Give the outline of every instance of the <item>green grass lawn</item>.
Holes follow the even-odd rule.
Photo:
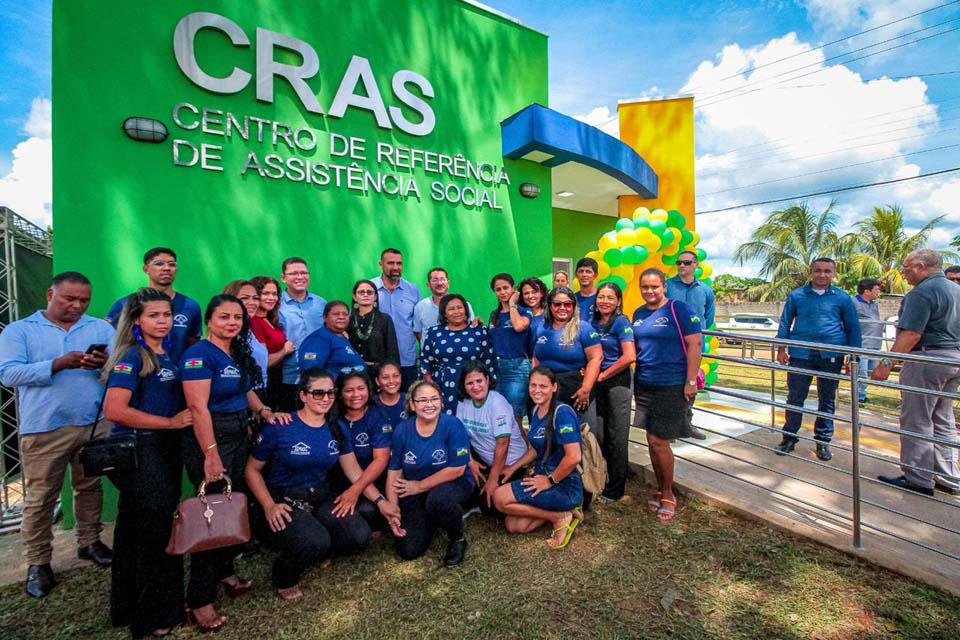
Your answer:
[[[426,557],[412,563],[395,560],[390,539],[380,540],[365,556],[338,560],[310,572],[302,584],[307,596],[299,603],[281,603],[269,585],[270,552],[239,562],[241,573],[255,577],[256,589],[240,600],[219,602],[230,622],[217,637],[242,639],[371,638],[741,638],[746,639],[957,638],[960,631],[960,599],[840,553],[726,513],[702,503],[682,501],[677,522],[661,525],[638,501],[631,505],[605,505],[595,508],[565,551],[547,549],[544,533],[521,537],[508,536],[494,521],[475,516],[468,521],[469,556],[462,566],[451,571],[438,566],[445,542],[439,539]],[[125,638],[128,634],[108,627],[109,572],[90,568],[62,576],[62,583],[43,602],[26,597],[20,584],[0,589],[0,638]],[[200,637],[194,630],[181,630],[176,637]],[[639,496],[640,487],[631,484],[630,492]]]

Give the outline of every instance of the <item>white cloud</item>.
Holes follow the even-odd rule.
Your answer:
[[[44,228],[52,223],[52,147],[50,113],[50,101],[45,99],[35,99],[22,130],[30,137],[16,146],[12,151],[12,160],[9,171],[0,177],[0,204],[9,208],[15,212]]]
[[[931,169],[906,160],[907,154],[937,145],[937,109],[929,100],[925,83],[918,78],[895,81],[887,78],[867,80],[842,65],[825,66],[823,53],[790,34],[749,50],[734,44],[724,48],[715,60],[702,62],[680,91],[696,93],[697,123],[697,211],[707,210],[855,185],[914,176]],[[960,182],[946,177],[905,182],[894,185],[836,194],[841,233],[872,211],[875,205],[900,204],[908,221],[921,224],[940,213],[952,213],[953,226],[944,225],[944,233],[960,233]],[[699,216],[696,221],[706,251],[725,262],[769,213],[790,203],[786,202]],[[790,67],[806,64],[817,74],[780,84],[783,65],[761,65],[793,55]],[[817,212],[826,207],[832,196],[810,199],[810,207]]]
[[[614,137],[619,138],[619,117],[617,113],[612,113],[608,107],[604,106],[600,106],[595,108],[586,114],[580,114],[572,116],[575,119],[595,127]]]
[[[906,17],[930,8],[936,4],[928,0],[806,0],[803,2],[814,25],[818,30],[830,33],[853,30],[861,31],[877,27]],[[921,22],[922,15],[889,26],[876,34],[886,37],[916,29]]]

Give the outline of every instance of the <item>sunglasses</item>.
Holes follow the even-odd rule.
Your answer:
[[[696,262],[691,260],[678,260],[676,264],[682,266],[691,266],[695,264],[696,264]]]
[[[563,308],[572,309],[574,306],[574,302],[555,301],[550,304],[554,308]]]
[[[333,389],[329,389],[325,390],[321,389],[311,390],[303,392],[309,396],[316,400],[320,400],[326,397],[332,399],[336,397],[336,391]]]
[[[376,295],[376,292],[371,290],[359,290],[355,293],[358,295],[368,295],[373,296],[371,295]]]

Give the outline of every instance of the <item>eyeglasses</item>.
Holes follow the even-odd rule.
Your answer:
[[[446,277],[440,277],[436,278],[430,278],[429,282],[437,284],[442,283],[448,282],[450,280]]]
[[[572,309],[574,306],[574,302],[570,301],[553,301],[550,305],[554,308],[563,308]]]
[[[333,389],[329,389],[325,390],[321,389],[316,389],[312,390],[306,391],[304,393],[309,396],[316,400],[320,400],[326,397],[332,399],[336,397],[336,391]]]
[[[435,404],[440,404],[442,401],[441,397],[437,396],[436,397],[422,398],[417,399],[413,400],[414,404],[420,405]]]
[[[174,260],[170,261],[156,260],[151,263],[152,266],[160,268],[167,266],[171,268],[176,268],[178,263]]]
[[[682,266],[691,266],[695,264],[696,264],[696,262],[691,260],[678,260],[676,264]]]
[[[304,277],[310,275],[309,271],[296,271],[283,274],[286,277]]]
[[[371,290],[359,290],[355,293],[358,295],[370,295],[368,296],[376,295],[376,292]]]

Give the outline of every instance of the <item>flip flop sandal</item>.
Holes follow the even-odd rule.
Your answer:
[[[569,543],[575,530],[581,521],[580,519],[573,517],[570,523],[564,527],[557,528],[552,531],[551,540],[555,539],[556,533],[563,530],[566,530],[566,534],[561,544],[550,547],[556,550],[564,549]]]
[[[647,500],[646,502],[648,511],[655,513],[659,511],[661,507],[661,503],[660,498],[662,494],[659,490],[654,495],[655,497]]]
[[[657,519],[662,522],[672,521],[675,517],[677,504],[676,500],[666,499],[661,500],[661,506],[657,511]],[[672,507],[665,506],[672,503]]]

